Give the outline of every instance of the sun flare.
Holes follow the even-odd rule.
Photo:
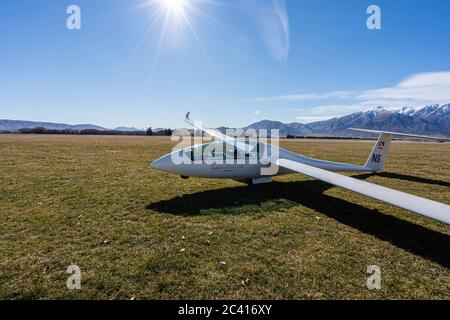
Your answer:
[[[179,15],[183,15],[185,12],[186,7],[188,6],[188,1],[190,0],[161,0],[163,5],[170,14]]]
[[[190,39],[199,46],[212,66],[215,65],[213,62],[205,43],[203,43],[199,26],[199,21],[213,23],[228,30],[230,29],[203,9],[203,7],[212,6],[228,7],[228,0],[139,0],[140,4],[132,8],[145,8],[149,14],[147,22],[148,26],[146,31],[140,42],[140,44],[155,31],[159,29],[159,35],[155,42],[155,51],[152,65],[156,67],[161,51],[165,48],[177,49],[189,45]]]

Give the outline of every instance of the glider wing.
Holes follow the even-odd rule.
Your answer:
[[[276,163],[280,166],[314,178],[355,192],[387,203],[413,212],[448,224],[450,224],[450,206],[445,204],[420,197],[371,183],[321,169],[286,159],[278,159]]]

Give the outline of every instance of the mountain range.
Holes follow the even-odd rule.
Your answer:
[[[41,122],[28,121],[16,120],[0,120],[0,131],[18,132],[21,129],[29,128],[30,129],[34,128],[41,127],[52,130],[63,130],[67,129],[78,130],[92,129],[101,130],[109,130],[97,125],[86,124],[70,125],[61,123]]]
[[[291,123],[284,123],[277,121],[265,120],[249,125],[243,130],[252,129],[258,130],[263,129],[278,129],[281,137],[296,136],[337,137],[367,137],[368,134],[346,130],[352,127],[408,133],[423,135],[430,135],[444,137],[450,137],[450,104],[444,105],[433,105],[422,108],[413,108],[405,107],[394,110],[378,107],[363,111],[354,113],[341,117],[337,117],[332,119],[305,124],[295,122]],[[94,129],[102,131],[111,130],[100,126],[89,124],[70,125],[59,123],[6,120],[0,120],[0,131],[17,132],[21,129],[41,127],[48,129],[62,130],[67,129],[77,130]],[[138,131],[140,129],[124,127],[119,127],[112,130],[123,131]],[[225,132],[227,128],[222,127],[218,130]]]
[[[332,137],[367,137],[367,134],[346,130],[349,128],[360,128],[398,132],[445,137],[450,137],[450,109],[449,104],[440,106],[434,105],[418,109],[412,108],[403,108],[392,110],[381,107],[374,108],[364,111],[354,113],[341,117],[306,124],[298,123],[284,123],[276,121],[264,120],[250,125],[242,129],[268,129],[266,130],[276,129],[280,130],[280,136],[315,136],[319,137],[323,136]]]
[[[89,124],[79,124],[73,125],[61,123],[41,122],[30,121],[16,120],[4,120],[0,119],[0,131],[5,132],[5,131],[15,133],[22,129],[30,129],[40,127],[45,128],[51,130],[85,130],[90,129],[102,131],[107,131],[111,130],[118,131],[126,131],[131,132],[142,131],[145,129],[139,129],[132,127],[119,127],[112,129],[105,128],[97,125]]]

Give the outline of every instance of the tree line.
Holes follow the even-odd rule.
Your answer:
[[[138,131],[131,131],[109,130],[87,129],[78,130],[74,129],[50,129],[43,127],[36,127],[34,128],[23,128],[18,130],[18,134],[48,134],[71,135],[110,135],[133,136],[171,136],[174,131],[170,129],[166,129],[154,132],[151,127],[146,130]],[[3,131],[0,133],[12,133],[7,131]]]

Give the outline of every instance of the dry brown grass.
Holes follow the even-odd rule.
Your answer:
[[[250,188],[230,180],[183,179],[148,169],[148,163],[172,150],[167,138],[129,137],[25,136],[2,135],[0,139],[0,195],[1,211],[0,234],[0,298],[15,299],[119,299],[234,298],[321,299],[450,298],[450,230],[448,226],[326,184],[298,175],[279,177],[274,184]],[[359,175],[363,179],[443,202],[450,203],[450,145],[433,143],[394,143],[386,174],[375,176]],[[283,141],[282,146],[305,155],[342,162],[364,163],[374,142],[350,141]],[[379,265],[382,270],[382,290],[370,292],[365,286],[367,265]],[[78,264],[82,271],[82,290],[69,292],[66,287],[66,269],[71,264]],[[229,268],[225,271],[218,266],[224,260]]]

